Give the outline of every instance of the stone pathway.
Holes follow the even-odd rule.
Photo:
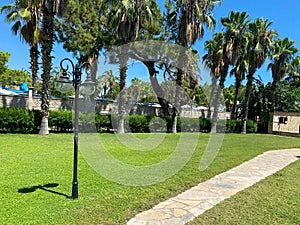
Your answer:
[[[226,199],[240,191],[251,186],[264,178],[273,174],[300,158],[300,149],[287,149],[285,150],[276,150],[266,152],[228,171],[218,175],[182,193],[175,197],[160,203],[151,209],[137,215],[128,222],[127,225],[181,225],[193,220],[195,218],[225,199]]]

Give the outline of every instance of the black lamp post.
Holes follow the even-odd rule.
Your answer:
[[[90,73],[87,70],[87,74],[85,82],[81,83],[82,73],[82,69],[85,68],[90,67],[90,63],[76,64],[75,67],[73,63],[69,58],[64,58],[60,63],[61,71],[62,69],[62,74],[56,82],[57,87],[62,90],[66,91],[67,90],[71,90],[72,86],[73,86],[75,90],[74,109],[74,152],[73,171],[72,194],[72,198],[77,200],[78,196],[78,181],[77,177],[78,159],[78,134],[79,130],[78,125],[78,118],[79,120],[78,113],[79,91],[79,86],[85,88],[85,94],[90,95],[94,93],[95,89],[95,82],[92,81]],[[63,65],[64,62],[69,62],[72,67],[72,76],[73,80],[70,80],[68,76],[68,68],[69,70],[68,64],[65,68]]]

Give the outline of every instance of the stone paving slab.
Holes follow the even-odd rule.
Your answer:
[[[183,225],[192,220],[225,199],[253,185],[259,181],[271,175],[287,166],[300,158],[300,149],[284,149],[282,150],[268,151],[228,171],[218,175],[182,193],[177,196],[160,203],[151,209],[138,214],[135,217],[128,221],[127,225]]]

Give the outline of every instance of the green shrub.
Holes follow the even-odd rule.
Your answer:
[[[226,132],[231,133],[240,133],[242,129],[242,120],[227,120],[226,125]],[[249,133],[256,133],[257,131],[257,123],[255,121],[251,120],[247,120],[246,125],[246,132]]]
[[[49,112],[49,116],[48,120],[49,126],[53,132],[72,132],[73,124],[72,115],[72,111],[68,110],[52,110]]]
[[[104,132],[109,132],[113,129],[112,127],[111,116],[109,115],[101,115],[98,113],[96,113],[95,119],[97,132],[103,133]]]
[[[249,133],[256,133],[257,131],[257,123],[255,121],[251,120],[247,120],[246,123],[246,132]]]
[[[39,111],[23,109],[9,108],[0,108],[0,132],[3,133],[38,133],[38,126],[40,125],[41,117],[40,113]]]
[[[207,118],[203,118],[201,117],[200,116],[199,121],[200,132],[210,132],[211,130],[212,124],[212,120]]]
[[[149,121],[146,116],[139,115],[135,114],[132,115],[128,117],[129,125],[131,132],[136,133],[141,133],[150,132],[149,127]]]

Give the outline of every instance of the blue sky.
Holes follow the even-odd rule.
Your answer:
[[[296,0],[275,1],[273,0],[223,0],[222,5],[214,10],[214,16],[217,21],[217,25],[214,32],[221,31],[222,27],[219,22],[221,17],[227,16],[231,10],[238,11],[244,11],[248,12],[251,18],[263,17],[273,21],[272,28],[278,31],[280,37],[288,37],[296,42],[295,44],[300,50],[300,2]],[[4,22],[4,16],[0,14],[0,51],[6,51],[12,53],[8,64],[11,69],[22,69],[29,70],[29,48],[26,44],[21,42],[19,36],[12,35],[9,25]],[[72,54],[66,52],[62,49],[61,45],[55,44],[53,54],[54,58],[53,63],[54,67],[58,66],[61,59],[65,57],[72,57]],[[204,41],[211,38],[212,32],[206,30],[203,40],[197,43],[196,47],[202,56],[204,52],[203,47]],[[271,81],[271,73],[266,71],[266,65],[256,73],[260,74],[265,82]],[[144,77],[148,76],[147,70],[139,66],[138,72],[132,69],[128,71],[137,74],[145,74]],[[10,3],[12,1],[6,0],[0,0],[0,6]],[[234,82],[234,78],[228,78],[226,84],[228,85]],[[163,0],[158,0],[158,2],[163,2]]]

